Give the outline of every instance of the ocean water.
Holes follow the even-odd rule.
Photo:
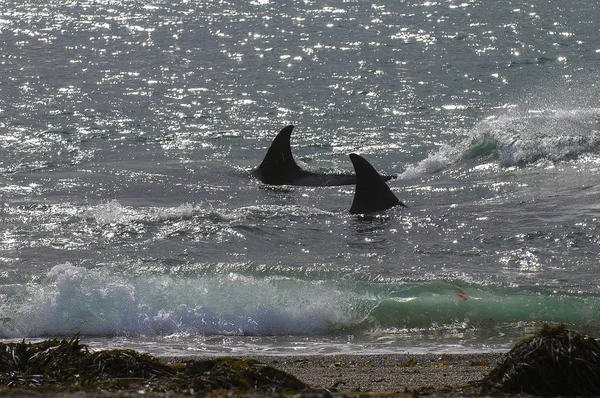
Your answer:
[[[463,1],[261,0],[238,2],[222,0],[119,1],[105,0],[4,0],[0,5],[0,339],[66,337],[78,331],[90,346],[135,348],[160,355],[415,352],[504,350],[548,321],[600,336],[600,66],[599,4],[595,1]],[[353,171],[348,153],[361,153],[381,173],[397,175],[388,185],[409,208],[393,209],[372,218],[348,214],[355,187],[271,187],[250,177],[278,131],[289,123],[295,125],[291,149],[304,168],[324,173]]]

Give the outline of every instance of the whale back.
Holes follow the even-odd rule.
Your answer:
[[[291,136],[294,126],[290,125],[285,127],[280,131],[271,144],[261,164],[251,173],[263,183],[273,185],[319,186],[330,186],[349,185],[357,183],[355,174],[334,173],[315,173],[303,169],[295,162],[291,149]],[[385,180],[393,178],[392,176],[379,176]]]

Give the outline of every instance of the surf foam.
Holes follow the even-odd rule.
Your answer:
[[[410,281],[352,278],[355,270],[296,269],[245,264],[218,264],[175,267],[159,270],[142,267],[124,272],[118,265],[90,269],[66,263],[54,266],[38,281],[17,285],[2,285],[0,289],[3,298],[0,337],[34,337],[52,335],[68,335],[78,331],[86,335],[104,336],[127,335],[163,336],[174,334],[259,336],[304,335],[331,335],[415,328],[435,330],[463,324],[475,329],[498,325],[517,325],[523,322],[563,322],[579,328],[594,324],[600,315],[600,296],[589,294],[560,293],[474,284],[457,284],[453,281]]]
[[[562,110],[511,110],[502,115],[490,117],[480,122],[455,145],[444,145],[415,166],[408,167],[399,177],[405,179],[412,179],[436,173],[468,159],[493,157],[503,167],[525,166],[542,160],[553,162],[569,161],[585,154],[598,154],[600,146],[600,130],[598,123],[600,116],[600,109],[590,109]]]

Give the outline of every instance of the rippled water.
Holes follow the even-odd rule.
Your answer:
[[[503,349],[544,322],[562,322],[597,335],[600,312],[599,267],[600,126],[598,4],[588,1],[558,5],[553,2],[459,2],[265,1],[32,1],[3,1],[0,15],[0,338],[67,335],[79,331],[97,346],[128,346],[162,354],[212,352],[350,352]],[[399,176],[389,184],[409,209],[392,209],[381,217],[367,218],[348,215],[354,187],[268,187],[251,178],[250,171],[259,164],[276,132],[294,123],[293,152],[305,168],[322,172],[352,171],[348,153],[361,153],[381,172]]]

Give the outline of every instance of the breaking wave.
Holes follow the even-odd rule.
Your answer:
[[[445,145],[416,165],[410,167],[400,175],[402,179],[414,178],[435,173],[457,163],[475,158],[493,158],[503,167],[525,166],[543,160],[554,162],[570,161],[586,154],[598,154],[600,147],[600,108],[575,110],[530,110],[526,112],[511,111],[505,114],[488,118],[479,123],[456,145]]]
[[[8,283],[0,286],[1,306],[0,337],[34,337],[50,335],[67,335],[79,331],[87,335],[106,336],[129,335],[162,336],[180,333],[199,335],[263,336],[300,335],[335,335],[341,333],[368,333],[374,330],[391,330],[416,328],[434,330],[460,324],[475,328],[531,322],[561,322],[581,328],[597,322],[600,315],[600,299],[598,295],[516,288],[449,281],[411,281],[391,280],[352,270],[303,269],[247,264],[215,264],[152,269],[142,266],[125,272],[117,266],[90,269],[66,263],[54,266],[41,279],[23,283]]]

